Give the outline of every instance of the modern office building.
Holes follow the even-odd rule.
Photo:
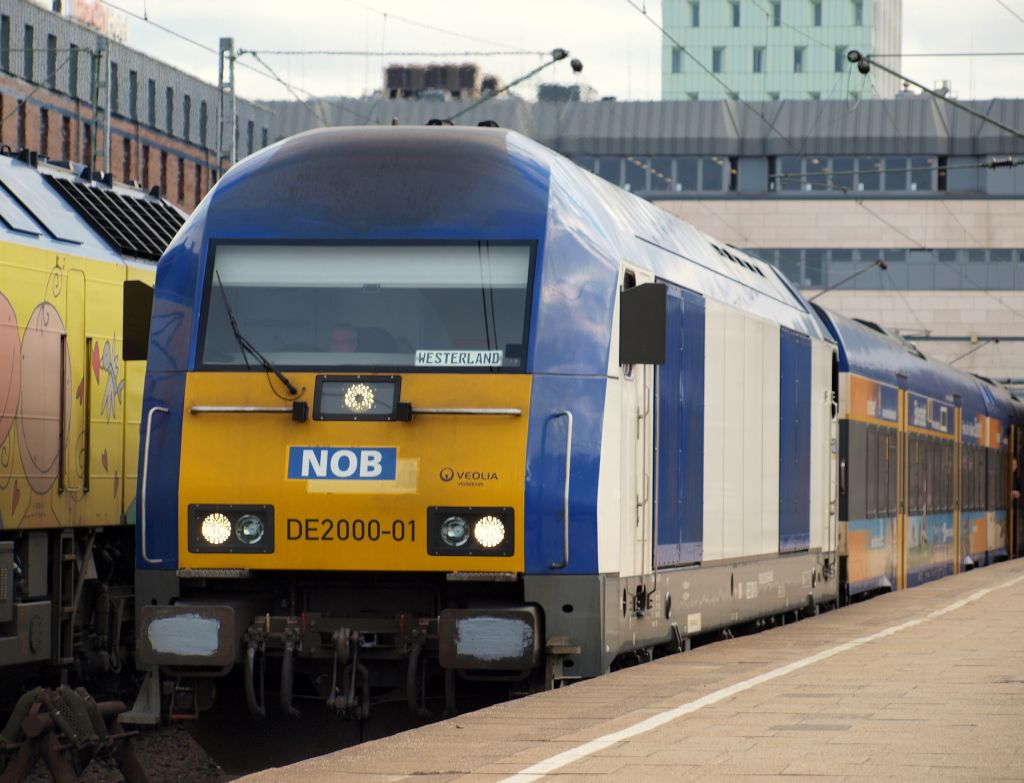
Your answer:
[[[1024,154],[1024,141],[929,96],[890,100],[753,102],[713,101],[553,103],[495,99],[457,119],[463,125],[491,119],[556,149],[612,183],[641,195],[726,243],[748,250],[777,266],[810,297],[828,288],[815,302],[879,323],[912,338],[924,353],[955,362],[959,367],[1002,379],[1024,379],[1024,166],[1016,165]],[[459,102],[330,100],[315,107],[330,124],[425,124],[429,119],[450,116],[467,104]],[[276,103],[271,135],[276,138],[309,128],[313,113],[304,105]],[[1008,126],[1024,129],[1024,100],[971,102],[970,106]]]
[[[27,148],[53,159],[80,161],[125,182],[136,181],[148,189],[158,186],[165,197],[186,209],[194,207],[213,184],[218,170],[219,149],[230,146],[217,142],[219,89],[111,38],[99,30],[25,0],[0,0],[0,142],[14,150]],[[240,99],[237,103],[237,148],[240,157],[268,144],[270,112]],[[207,55],[215,63],[217,54]]]
[[[900,86],[896,78],[876,69],[868,80],[859,77],[845,58],[851,48],[867,53],[897,55],[901,52],[902,0],[663,0],[663,26],[668,34],[662,37],[662,99],[667,100],[741,100],[894,98]],[[898,57],[885,61],[898,70]]]

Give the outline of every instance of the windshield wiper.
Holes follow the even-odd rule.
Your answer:
[[[284,385],[292,396],[298,396],[298,391],[283,373],[242,335],[235,316],[230,305],[218,271],[215,273],[231,328],[238,343],[244,354],[248,353],[254,357],[266,371],[274,374]]]

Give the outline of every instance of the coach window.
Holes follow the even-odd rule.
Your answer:
[[[878,452],[878,428],[874,425],[868,425],[866,442],[867,470],[866,482],[867,486],[866,509],[866,517],[873,518],[879,516],[878,501],[879,491],[879,463],[875,458]]]
[[[284,368],[415,368],[424,370],[521,371],[525,370],[532,249],[528,243],[478,243],[406,245],[217,245],[215,251],[204,315],[202,361],[205,366],[245,367],[247,359],[235,341],[225,307],[227,301],[245,338],[273,362]],[[348,333],[343,344],[335,335],[342,330]]]
[[[919,513],[920,500],[921,466],[921,451],[919,438],[915,435],[909,435],[909,468],[908,491],[908,513],[913,514]]]

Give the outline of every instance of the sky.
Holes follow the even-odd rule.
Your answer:
[[[560,46],[582,61],[583,73],[575,77],[566,60],[549,67],[518,92],[532,99],[537,82],[586,83],[599,94],[623,100],[659,100],[661,33],[650,20],[660,21],[660,0],[286,0],[112,0],[104,5],[128,12],[128,45],[216,84],[218,40],[233,36],[236,48],[258,53],[239,55],[236,81],[240,97],[256,100],[288,99],[294,95],[266,72],[268,67],[298,95],[360,96],[380,87],[385,64],[473,61],[508,83],[550,58],[544,53]],[[949,79],[958,98],[1022,97],[1024,78],[1024,0],[903,0],[903,50],[905,54],[947,52],[1019,52],[1018,56],[960,58],[906,57],[902,73],[930,87]],[[374,56],[285,55],[270,51],[373,51]],[[156,24],[202,43],[213,53],[179,39]],[[413,55],[420,52],[439,53],[435,56]],[[147,17],[154,25],[130,16]],[[649,19],[636,7],[645,7]]]

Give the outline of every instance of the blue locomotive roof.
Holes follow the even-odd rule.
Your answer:
[[[982,391],[982,382],[972,376],[940,362],[926,358],[911,345],[898,338],[880,331],[876,328],[821,307],[815,307],[839,344],[839,371],[853,373],[936,399],[959,403],[968,415],[980,414],[994,415],[988,411],[992,408]]]
[[[540,307],[535,308],[533,371],[604,373],[606,369],[619,264],[626,262],[677,284],[818,339],[831,339],[815,314],[773,268],[741,252],[714,242],[685,222],[583,170],[564,157],[516,133],[504,129],[464,127],[325,128],[304,133],[263,149],[233,167],[210,193],[165,257],[165,265],[184,265],[176,276],[182,298],[192,285],[210,241],[531,241],[537,243],[539,260],[536,301],[543,303],[549,317],[536,320]]]

